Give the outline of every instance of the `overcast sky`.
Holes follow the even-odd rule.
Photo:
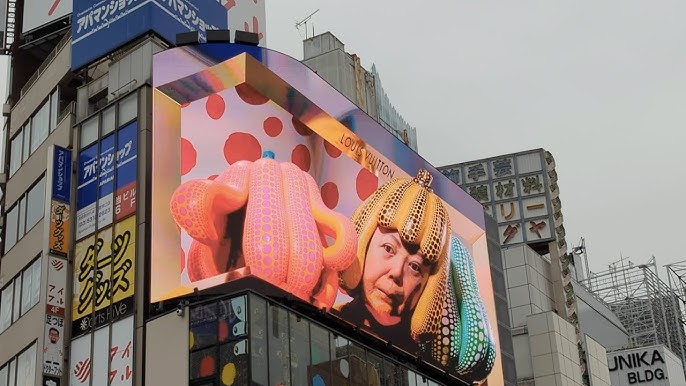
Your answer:
[[[367,70],[375,63],[390,99],[409,123],[417,127],[420,154],[437,166],[543,147],[551,152],[556,160],[568,244],[572,246],[585,236],[592,271],[606,270],[609,263],[628,256],[638,265],[654,255],[660,265],[686,260],[681,243],[684,236],[682,226],[686,213],[686,145],[686,4],[683,0],[537,1],[362,1],[267,1],[267,46],[302,60],[303,26],[298,32],[294,23],[320,8],[307,26],[318,34],[330,30],[346,45],[346,51],[358,54]]]
[[[294,24],[319,8],[307,26],[318,34],[329,30],[345,43],[347,52],[358,54],[367,69],[375,62],[385,89],[404,118],[417,128],[420,154],[437,166],[542,147],[552,152],[556,160],[568,245],[577,245],[580,237],[585,237],[592,271],[600,271],[623,255],[640,264],[655,255],[659,265],[685,260],[682,225],[686,215],[686,153],[686,4],[683,0],[527,1],[508,2],[447,0],[418,2],[381,0],[292,1],[270,0],[267,4],[267,28],[268,46],[302,60],[303,26],[298,31]]]

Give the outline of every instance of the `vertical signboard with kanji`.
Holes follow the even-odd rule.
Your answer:
[[[438,168],[441,172],[466,191],[483,205],[486,212],[496,219],[499,226],[500,242],[503,247],[513,246],[524,243],[531,244],[543,244],[555,239],[551,206],[550,189],[544,163],[544,149],[533,150]]]
[[[49,222],[47,226],[47,249],[46,311],[44,327],[43,352],[43,384],[57,386],[61,384],[64,359],[64,331],[65,317],[68,255],[70,247],[70,211],[71,189],[72,151],[56,145],[52,147],[50,160],[48,165],[50,186],[49,190],[50,194],[47,200],[49,211]]]

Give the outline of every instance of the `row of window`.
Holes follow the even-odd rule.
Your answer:
[[[7,363],[0,367],[0,386],[34,386],[36,363],[36,342],[30,345],[30,346],[7,362]]]
[[[206,385],[223,384],[224,376],[230,371],[234,385],[246,385],[265,386],[269,385],[298,386],[302,385],[383,386],[438,386],[438,384],[361,345],[345,338],[278,305],[269,304],[264,298],[251,294],[192,307],[190,311],[190,335],[189,376],[191,385]]]
[[[134,119],[137,118],[138,110],[137,106],[138,104],[137,91],[115,103],[103,110],[101,114],[96,114],[81,124],[79,147],[82,149],[94,142],[99,138],[103,137],[113,132],[118,127],[120,127]]]
[[[26,267],[3,288],[0,294],[0,333],[2,333],[39,302],[40,292],[41,270],[41,259],[40,257]]]
[[[10,156],[10,178],[21,166],[38,148],[47,138],[50,133],[54,131],[58,123],[59,109],[59,92],[57,88],[38,109],[34,115],[30,118],[21,130],[11,139]]]
[[[46,190],[45,174],[25,192],[6,213],[5,239],[4,252],[6,253],[27,233],[44,217]]]

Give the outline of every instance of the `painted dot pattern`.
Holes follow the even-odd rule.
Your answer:
[[[283,128],[283,123],[279,118],[271,116],[264,120],[263,124],[263,128],[266,134],[270,137],[277,137],[282,132]]]
[[[189,172],[196,166],[197,162],[197,152],[195,148],[191,142],[184,138],[181,138],[181,175],[185,175]]]
[[[335,183],[331,182],[326,182],[328,183],[323,184],[321,188],[321,193],[322,199],[325,205],[330,209],[335,209],[338,203],[339,197],[339,193],[338,188]]]
[[[302,171],[307,172],[310,170],[311,164],[311,158],[309,150],[305,145],[300,144],[293,149],[291,158],[291,162],[298,166]]]
[[[206,110],[209,117],[215,120],[220,119],[224,114],[226,107],[225,101],[221,95],[216,94],[212,94],[207,97],[206,103]]]
[[[260,143],[253,135],[247,133],[237,132],[229,135],[229,136],[226,140],[224,147],[224,155],[229,165],[242,160],[255,161],[261,157],[262,151]]]

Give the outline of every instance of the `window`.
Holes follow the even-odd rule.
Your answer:
[[[38,148],[48,136],[49,132],[50,118],[50,105],[46,102],[40,107],[38,111],[31,119],[31,142],[30,151],[32,155]]]
[[[6,235],[5,233],[5,252],[9,251],[16,243],[18,236],[19,205],[15,205],[14,207],[10,209],[7,213],[6,220],[7,225],[5,228]]]
[[[40,219],[44,216],[45,195],[45,175],[43,175],[25,194],[18,199],[16,204],[7,211],[6,219],[7,225],[5,228],[5,254],[29,231],[33,228]]]
[[[119,102],[119,125],[127,123],[137,117],[137,106],[138,100],[136,91]]]
[[[44,215],[45,191],[45,178],[41,178],[38,183],[29,190],[27,196],[27,200],[26,231],[30,230]]]
[[[4,331],[39,302],[40,294],[41,271],[42,267],[40,257],[27,266],[8,283],[2,290],[0,297],[0,334]]]
[[[22,289],[21,314],[22,316],[31,308],[38,303],[40,295],[41,260],[40,258],[32,263],[28,268],[22,272]]]
[[[18,170],[22,163],[22,155],[23,137],[23,133],[21,132],[11,140],[10,169],[10,177]]]
[[[13,286],[13,281],[2,290],[0,297],[0,333],[6,330],[11,325],[12,321]]]
[[[98,116],[96,115],[86,121],[81,125],[80,140],[80,144],[81,148],[94,142],[98,139],[98,130],[99,132],[98,123]]]
[[[104,110],[102,117],[102,137],[114,131],[116,127],[116,116],[115,105],[114,105]]]
[[[53,92],[50,97],[50,131],[51,133],[56,129],[60,112],[59,105],[59,88],[56,88]]]
[[[11,359],[0,367],[0,386],[33,386],[35,382],[36,373],[36,341],[17,356]]]
[[[59,110],[59,90],[55,89],[16,135],[12,140],[10,150],[10,178],[19,168],[40,146],[55,129],[57,125],[60,111]]]

